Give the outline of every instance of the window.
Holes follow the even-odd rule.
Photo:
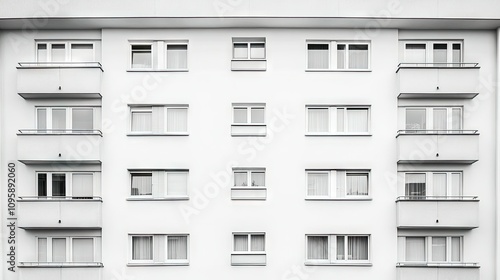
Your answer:
[[[233,124],[265,124],[265,105],[243,105],[233,104]]]
[[[187,135],[188,131],[188,109],[187,105],[160,105],[158,106],[131,106],[131,130],[129,135],[143,135],[147,134],[162,135]]]
[[[144,170],[131,170],[131,199],[188,199],[188,194],[187,190],[188,184],[188,170],[156,170],[152,171]]]
[[[400,250],[400,252],[404,251],[404,255],[399,257],[405,261],[403,262],[420,263],[451,263],[455,262],[459,263],[462,262],[462,237],[458,236],[408,236],[404,237],[398,237],[404,242],[404,250]]]
[[[265,168],[233,168],[233,186],[231,190],[232,195],[232,199],[244,199],[265,200],[267,195],[266,189],[265,176]]]
[[[97,184],[98,179],[96,173],[88,172],[37,172],[36,175],[37,179],[36,194],[38,198],[67,198],[69,197],[73,199],[94,199],[94,188]]]
[[[130,60],[131,62],[131,70],[167,71],[187,71],[188,67],[187,57],[188,41],[184,40],[173,41],[156,41],[134,42],[130,43],[131,56]]]
[[[370,67],[370,44],[367,42],[362,42],[322,41],[307,41],[307,70],[368,70]]]
[[[96,57],[95,48],[96,42],[74,42],[56,41],[51,42],[36,42],[36,50],[37,62],[93,62],[97,60]]]
[[[155,264],[178,265],[188,265],[188,235],[184,234],[174,234],[172,235],[158,234],[152,235],[129,235],[131,245],[130,254],[130,264]]]
[[[38,262],[70,263],[90,263],[98,261],[97,241],[101,239],[97,237],[37,237],[37,258]]]
[[[425,108],[419,107],[409,107],[405,109],[405,126],[406,131],[415,133],[422,132],[447,132],[454,133],[462,131],[462,107],[429,107]]]
[[[231,255],[231,261],[232,265],[266,265],[265,238],[265,233],[253,232],[255,233],[233,233],[233,252]]]
[[[444,198],[448,197],[450,198],[462,196],[462,172],[456,172],[436,171],[434,172],[408,172],[404,174],[405,178],[405,184],[404,189],[406,199],[419,199]]]
[[[266,58],[265,43],[265,38],[233,38],[233,59],[240,60],[263,60]]]
[[[306,264],[336,264],[363,263],[368,264],[369,260],[369,235],[306,235],[306,241],[307,245],[306,252]]]
[[[348,107],[330,106],[306,106],[307,113],[306,117],[307,129],[307,134],[310,135],[348,135],[369,134],[370,130],[370,107],[358,107],[352,106]]]
[[[404,52],[404,62],[407,63],[419,64],[433,66],[459,66],[462,61],[462,41],[402,41]]]
[[[306,195],[306,199],[370,199],[369,186],[369,171],[363,170],[306,170],[307,184]]]
[[[36,107],[36,128],[39,133],[88,133],[93,131],[97,125],[100,108],[82,107]]]

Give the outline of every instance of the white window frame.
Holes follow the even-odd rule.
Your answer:
[[[404,117],[403,115],[404,123],[404,130],[408,131],[412,131],[414,129],[407,129],[407,109],[414,110],[425,110],[426,120],[426,126],[425,130],[415,130],[415,133],[419,132],[422,133],[434,133],[434,109],[447,109],[447,126],[446,130],[453,134],[453,126],[452,118],[454,109],[460,109],[460,129],[457,130],[464,130],[463,126],[464,118],[464,111],[462,106],[439,106],[433,107],[417,106],[413,107],[404,107]]]
[[[151,71],[174,72],[187,72],[189,68],[189,40],[177,40],[147,40],[143,41],[129,40],[129,67],[128,71]],[[170,45],[186,45],[186,62],[187,68],[167,68],[167,47]],[[147,68],[134,68],[132,62],[132,48],[137,45],[138,46],[151,46],[151,67]]]
[[[136,135],[137,136],[157,135],[168,136],[170,135],[175,136],[189,136],[189,106],[186,104],[171,104],[153,105],[129,104],[129,130],[127,135],[132,136]],[[168,109],[182,109],[186,110],[186,131],[168,131]],[[151,130],[146,131],[133,131],[133,114],[137,112],[148,113],[152,114],[151,115]],[[161,119],[164,124],[157,123],[154,121]],[[161,108],[161,111],[157,110],[157,108]]]
[[[329,169],[306,169],[305,184],[305,196],[306,200],[371,200],[372,187],[371,180],[371,170],[364,169],[362,170],[349,170],[337,169],[333,170]],[[328,174],[328,196],[313,196],[308,194],[308,185],[309,183],[308,178],[310,173],[315,173]],[[347,195],[347,178],[348,174],[366,174],[367,178],[368,187],[368,195]],[[338,173],[340,172],[344,172],[344,187],[343,185],[344,192],[343,197],[337,197],[337,176],[343,176]]]
[[[371,265],[371,234],[306,234],[306,242],[305,255],[306,265]],[[324,260],[316,259],[308,259],[308,245],[309,247],[308,238],[311,236],[324,237],[328,237],[328,259]],[[368,242],[367,246],[367,250],[368,260],[348,260],[348,237],[367,237]],[[344,245],[344,254],[345,258],[340,260],[337,259],[337,238],[342,236],[345,238]]]
[[[266,236],[265,232],[233,232],[232,237],[233,241],[232,250],[232,254],[235,255],[242,255],[257,254],[259,255],[266,254],[266,247],[267,249],[266,242]],[[248,250],[246,251],[236,251],[234,247],[234,239],[236,235],[247,235],[248,246]],[[251,248],[251,236],[254,235],[263,235],[264,237],[264,251],[252,251]]]
[[[128,251],[128,265],[134,266],[135,265],[141,266],[142,265],[189,265],[190,259],[190,235],[182,233],[183,234],[177,234],[171,233],[173,234],[129,234],[128,237],[129,250]],[[133,260],[133,237],[152,237],[152,250],[153,260]],[[178,237],[180,236],[186,237],[186,259],[168,259],[168,237]],[[156,252],[155,253],[157,240],[156,239],[161,235],[165,240],[165,247],[159,250],[164,250],[165,261],[161,261],[155,258]]]
[[[264,173],[264,180],[267,180],[265,179],[266,173],[266,169],[264,168],[234,168],[233,171],[233,184],[232,188],[238,189],[239,188],[247,189],[247,188],[264,189],[266,188],[266,184],[263,186],[253,186],[252,183],[252,174],[255,173]],[[247,185],[245,186],[238,186],[234,185],[235,177],[235,173],[246,173],[247,175]]]
[[[403,246],[400,251],[403,255],[399,257],[404,260],[405,263],[418,264],[457,264],[464,263],[464,236],[454,235],[434,235],[430,236],[403,236],[404,239]],[[425,239],[425,261],[406,261],[406,237],[417,237]],[[446,238],[446,261],[433,261],[432,258],[433,249],[432,246],[432,237],[442,238]],[[451,261],[452,251],[452,245],[451,247],[452,242],[452,238],[460,238],[460,261]]]
[[[251,38],[239,37],[233,37],[232,40],[232,60],[248,60],[265,61],[267,58],[267,47],[266,38],[264,37],[255,37]],[[251,48],[252,44],[264,44],[264,58],[252,58],[251,55]],[[247,44],[247,57],[245,58],[236,58],[235,55],[235,44]]]
[[[47,261],[41,263],[61,263],[59,262],[53,262],[52,259],[53,256],[52,251],[52,239],[66,239],[66,263],[79,263],[77,262],[73,262],[73,239],[93,239],[93,250],[94,254],[92,263],[97,262],[98,248],[98,244],[97,239],[101,237],[89,236],[68,237],[66,236],[36,236],[36,248],[35,252],[36,254],[37,262],[40,262],[38,258],[39,254],[39,239],[47,239],[47,255],[46,257]]]
[[[93,53],[92,55],[94,60],[89,62],[96,62],[96,43],[93,41],[35,41],[35,53],[36,61],[39,62],[38,51],[38,46],[41,45],[46,44],[47,48],[47,63],[56,64],[59,62],[88,63],[86,62],[72,61],[72,45],[83,44],[87,44],[92,45]],[[65,44],[65,61],[52,61],[51,52],[53,44]]]
[[[425,175],[425,182],[426,194],[425,199],[432,199],[433,196],[434,198],[433,177],[436,174],[446,174],[446,179],[447,185],[446,190],[447,194],[451,194],[453,192],[452,177],[453,174],[459,174],[460,178],[459,185],[459,196],[463,196],[463,171],[408,171],[403,173],[403,187],[402,192],[405,197],[412,197],[406,193],[406,189],[407,177],[410,174],[421,174]],[[449,198],[453,199],[453,196],[447,195],[446,197],[436,198],[437,199]]]
[[[340,41],[332,40],[306,40],[305,46],[306,54],[306,64],[305,62],[306,71],[349,71],[356,72],[371,71],[371,41],[360,41],[338,40]],[[308,65],[309,60],[308,49],[309,44],[319,44],[328,45],[328,51],[329,57],[328,63],[329,67],[326,69],[321,69],[309,68]],[[366,69],[353,69],[349,68],[349,56],[348,51],[350,45],[366,45],[368,48],[368,64]],[[344,60],[344,64],[346,68],[337,68],[337,45],[345,45],[346,49]]]
[[[72,199],[73,179],[73,175],[77,175],[82,174],[92,175],[93,181],[92,189],[93,191],[93,197],[97,196],[96,195],[96,189],[99,188],[98,176],[95,176],[97,172],[87,171],[70,171],[72,172],[64,171],[35,171],[35,193],[37,198],[56,199]],[[52,174],[65,174],[65,190],[66,196],[54,197],[52,196]],[[38,185],[39,183],[38,178],[39,174],[47,174],[47,196],[38,196]]]
[[[86,106],[76,107],[78,106],[72,107],[52,107],[36,106],[35,109],[35,126],[39,131],[38,124],[38,110],[45,110],[46,122],[47,127],[45,133],[53,133],[57,134],[64,133],[75,133],[72,126],[73,116],[73,109],[91,109],[92,111],[93,122],[92,123],[93,127],[92,130],[96,130],[95,125],[96,121],[98,122],[101,120],[95,120],[98,118],[97,107]],[[57,110],[58,109],[65,109],[66,120],[65,131],[51,131],[53,126],[52,119],[52,114],[53,110]]]
[[[436,41],[428,40],[401,40],[403,51],[403,62],[407,61],[407,50],[406,46],[413,44],[425,44],[425,61],[419,63],[425,63],[431,66],[434,66],[433,47],[434,44],[447,44],[447,64],[463,63],[464,55],[463,45],[463,40],[434,40]],[[453,49],[453,44],[460,44],[460,62],[453,62],[453,51],[448,51]],[[409,62],[418,65],[418,63]]]
[[[153,107],[151,106],[130,106],[130,134],[154,134],[153,131]],[[134,116],[133,118],[134,113],[150,113],[151,115],[151,130],[149,131],[141,131],[133,130],[133,122]]]
[[[264,104],[257,104],[253,105],[243,104],[233,104],[232,107],[232,125],[265,125],[266,123],[266,105]],[[263,109],[264,111],[264,122],[260,123],[252,123],[251,121],[252,113],[252,109]],[[234,111],[235,113],[235,109],[246,109],[247,117],[247,122],[245,123],[236,123],[234,118],[235,116]]]
[[[129,170],[130,185],[129,194],[127,200],[133,201],[135,200],[139,201],[140,200],[189,200],[189,189],[190,181],[189,170],[185,169],[156,169],[154,170]],[[178,173],[186,174],[186,195],[169,195],[165,194],[168,190],[168,182],[167,178],[168,174],[180,174]],[[133,195],[132,192],[133,175],[139,175],[141,174],[150,174],[152,179],[151,195]],[[163,194],[160,189],[160,186],[163,186]]]
[[[348,106],[328,105],[306,105],[306,115],[305,119],[306,129],[306,135],[310,136],[333,135],[371,135],[371,106],[358,106],[352,105]],[[328,109],[328,118],[329,130],[326,132],[309,132],[309,109]],[[360,109],[367,110],[367,132],[353,132],[345,131],[348,127],[348,116],[347,111],[354,109]],[[337,123],[337,119],[338,115],[337,110],[339,109],[343,109],[344,115],[344,122],[343,124],[344,128],[344,132],[338,132]]]

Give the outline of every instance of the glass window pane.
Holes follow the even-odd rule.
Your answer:
[[[357,196],[364,195],[364,196],[368,195],[368,174],[360,174],[350,173],[346,175],[346,195]]]
[[[337,69],[345,69],[346,67],[346,61],[345,63],[346,57],[346,45],[342,44],[338,44],[340,45],[337,45]]]
[[[94,53],[93,44],[71,44],[71,61],[76,62],[90,62],[95,61],[94,57]]]
[[[251,43],[250,46],[250,58],[253,59],[265,59],[265,44],[263,43]]]
[[[348,132],[368,132],[368,110],[366,109],[347,109],[347,122]]]
[[[186,260],[187,258],[187,236],[168,236],[167,241],[167,259],[172,260],[176,259],[179,260]]]
[[[446,237],[432,237],[432,261],[443,262],[447,261],[446,260]]]
[[[307,192],[308,196],[328,196],[329,194],[329,174],[327,173],[319,173],[309,172],[307,175]]]
[[[344,260],[346,259],[345,250],[345,236],[338,236],[336,237],[337,243],[337,260]]]
[[[37,44],[37,62],[47,62],[48,60],[47,56],[48,54],[47,48],[47,44]]]
[[[309,44],[307,45],[308,49],[308,69],[328,69],[329,67],[329,45],[327,44]]]
[[[265,236],[262,234],[252,234],[251,237],[251,251],[258,251],[260,252],[265,251]]]
[[[73,199],[91,199],[93,196],[93,174],[91,173],[73,173],[72,176],[72,195]]]
[[[246,43],[234,43],[234,45],[233,58],[238,59],[247,59],[248,57],[248,44]]]
[[[349,69],[368,69],[368,45],[349,45]]]
[[[66,130],[66,109],[52,109],[52,129],[56,132],[65,132]]]
[[[134,132],[152,132],[152,112],[142,111],[144,112],[138,111],[136,112],[132,112],[132,129],[130,129]]]
[[[53,173],[52,176],[52,196],[66,196],[66,174],[62,173],[63,174],[59,174]]]
[[[234,235],[234,251],[249,251],[248,244],[248,235]]]
[[[167,69],[187,69],[187,45],[167,45]]]
[[[52,262],[66,262],[66,238],[53,238],[52,241]]]
[[[93,129],[93,109],[91,108],[73,108],[72,111],[72,129],[75,130],[84,130],[88,131]]]
[[[42,130],[41,132],[45,132],[44,131],[42,131],[47,129],[47,118],[46,113],[47,109],[43,109],[39,108],[37,110],[37,128],[38,130]]]
[[[146,174],[132,174],[132,180],[131,195],[152,195],[152,176],[151,172]]]
[[[263,172],[252,172],[251,175],[252,180],[251,185],[254,186],[265,186],[265,173]]]
[[[308,111],[308,132],[329,132],[329,109],[327,108],[309,108]]]
[[[368,237],[366,236],[349,236],[348,239],[348,259],[351,260],[368,260]]]
[[[62,62],[66,61],[66,48],[65,44],[52,44],[51,47],[51,61],[54,62]]]
[[[38,262],[47,262],[47,238],[38,238]]]
[[[341,108],[337,108],[337,132],[344,132],[345,130],[345,109]]]
[[[405,195],[410,197],[414,199],[424,199],[426,195],[426,177],[425,173],[409,173],[404,177],[406,177],[405,188]]]
[[[45,173],[39,173],[37,177],[38,180],[37,181],[38,186],[37,187],[37,195],[40,197],[46,197],[47,195],[47,174]]]
[[[147,69],[152,68],[152,46],[150,45],[132,45],[132,68],[138,68]]]
[[[451,196],[461,196],[462,194],[462,182],[461,173],[452,173],[451,176]]]
[[[461,260],[461,238],[459,237],[451,237],[451,261],[454,262],[460,262]]]
[[[307,258],[310,260],[328,260],[328,236],[308,236],[307,241],[308,242],[307,247]]]
[[[265,115],[265,109],[263,108],[251,108],[251,123],[258,123],[260,124],[266,122],[264,121]]]
[[[433,111],[433,129],[436,130],[447,130],[447,120],[448,122],[447,113],[447,109],[445,108],[434,108]]]
[[[447,174],[445,173],[434,173],[433,176],[433,186],[434,196],[442,197],[446,197],[447,195]]]
[[[461,63],[462,61],[461,44],[453,44],[452,47],[453,48],[452,55],[452,62],[457,63]],[[457,66],[459,66],[458,64]]]
[[[452,130],[461,130],[462,128],[462,112],[461,108],[453,108],[452,111]]]
[[[424,262],[426,259],[425,254],[426,256],[425,243],[425,237],[406,237],[406,261],[411,261]]]
[[[438,44],[433,44],[433,62],[436,63],[447,63],[447,44],[445,43],[436,43]]]
[[[247,123],[247,108],[234,108],[234,123]]]
[[[94,243],[92,238],[74,238],[73,240],[72,255],[73,259],[71,260],[74,262],[93,262],[94,260]]]
[[[187,194],[187,189],[188,173],[186,172],[170,172],[168,173],[167,174],[167,195],[170,196],[186,196]]]
[[[426,44],[406,44],[405,47],[405,62],[408,63],[425,63],[426,61]]]
[[[187,132],[187,115],[188,109],[186,108],[167,108],[167,132]]]
[[[426,128],[426,110],[424,109],[413,109],[407,108],[406,111],[406,130],[425,130]]]
[[[234,185],[237,186],[246,186],[248,185],[248,181],[247,172],[234,172]]]
[[[152,260],[153,258],[153,237],[151,236],[133,236],[132,239],[132,260]]]

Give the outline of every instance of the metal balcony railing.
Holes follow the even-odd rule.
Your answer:
[[[102,66],[100,62],[19,62],[17,68],[20,69],[33,69],[54,68],[98,68],[103,72]]]
[[[478,63],[468,63],[456,62],[453,62],[449,63],[399,63],[398,66],[396,73],[398,73],[400,69],[405,69],[436,68],[480,68]]]
[[[460,135],[466,134],[473,135],[478,134],[478,130],[439,130],[431,129],[433,130],[423,129],[409,129],[405,130],[398,130],[397,133],[398,135],[403,134],[430,134],[447,135],[461,134]]]
[[[104,265],[100,262],[20,262],[18,267],[52,267],[56,268],[65,267],[101,267]]]
[[[408,196],[401,196],[397,197],[397,201],[419,201],[424,200],[431,201],[440,200],[461,201],[474,201],[478,200],[478,196],[429,196],[421,195],[423,196],[417,195],[412,195]]]
[[[395,266],[402,267],[479,267],[479,263],[475,262],[398,262]]]
[[[47,201],[51,202],[66,201],[102,201],[102,197],[96,196],[44,196],[23,196],[18,198],[17,202],[30,201]]]
[[[21,134],[28,135],[34,134],[39,135],[70,135],[74,134],[81,135],[97,135],[102,136],[102,131],[93,129],[91,130],[69,129],[21,129],[23,130],[18,130],[20,135]]]

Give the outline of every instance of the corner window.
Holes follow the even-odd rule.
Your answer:
[[[130,198],[134,200],[149,199],[170,199],[174,200],[183,199],[188,199],[188,170],[155,170],[151,171],[145,170],[130,170],[131,178],[131,185]]]
[[[306,113],[307,135],[361,135],[365,134],[368,135],[370,131],[370,108],[366,107],[348,106],[350,107],[330,106],[306,106],[307,115]]]
[[[306,263],[310,265],[319,264],[356,264],[361,263],[369,264],[369,235],[306,235],[306,241],[307,245],[306,252]]]
[[[184,40],[170,40],[168,41],[154,41],[130,42],[130,52],[131,56],[130,61],[130,66],[131,70],[160,71],[187,71],[188,69],[187,55],[188,47],[188,41]]]
[[[307,41],[307,70],[368,70],[370,67],[370,43],[366,42],[344,41]]]
[[[169,105],[147,106],[134,105],[130,107],[131,121],[131,130],[129,135],[146,135],[150,134],[155,135],[188,135],[188,121],[187,117],[188,113],[188,105]]]
[[[160,264],[169,265],[189,265],[188,256],[188,235],[182,234],[176,235],[155,234],[153,235],[129,235],[130,243],[130,258],[129,265],[144,265],[151,264],[162,265]]]
[[[307,170],[306,173],[307,182],[306,189],[306,199],[370,199],[369,175],[369,171],[357,170]]]

